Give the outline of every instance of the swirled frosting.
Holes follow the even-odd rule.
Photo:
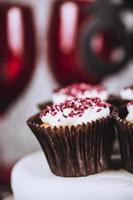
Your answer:
[[[120,97],[124,100],[133,100],[133,85],[128,87],[123,88],[120,92]]]
[[[127,121],[133,123],[133,101],[132,101],[128,103],[127,106],[128,114],[126,118]]]
[[[40,116],[41,120],[44,124],[44,126],[58,126],[56,127],[63,126],[69,126],[76,125],[89,122],[96,121],[96,120],[104,117],[104,118],[110,115],[110,104],[108,104],[104,102],[101,101],[100,98],[77,98],[75,99],[69,100],[64,102],[64,103],[57,104],[50,106],[49,106],[44,110],[41,112]]]
[[[94,86],[89,84],[81,83],[80,84],[76,83],[78,84],[73,84],[64,88],[59,89],[54,91],[53,93],[52,100],[53,98],[53,103],[56,104],[63,102],[66,102],[64,101],[69,100],[75,98],[91,98],[98,97],[102,99],[103,101],[107,100],[109,95],[108,92],[103,86],[99,85],[94,85]]]

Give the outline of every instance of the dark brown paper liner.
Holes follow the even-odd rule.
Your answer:
[[[124,104],[126,103],[124,102],[123,101],[119,96],[114,95],[110,95],[107,101],[109,103],[114,106],[118,108]]]
[[[119,108],[122,106],[124,106],[131,101],[129,100],[125,100],[123,99],[119,96],[114,95],[110,95],[107,101],[107,102],[116,107]]]
[[[120,145],[121,155],[122,163],[122,167],[129,171],[129,172],[133,173],[133,124],[131,124],[125,120],[126,117],[128,113],[125,105],[119,109],[118,113],[115,113],[113,114],[115,119],[117,130],[118,128],[118,136]]]
[[[44,110],[47,106],[51,106],[53,104],[52,101],[46,101],[48,102],[43,103],[45,102],[39,104],[38,107],[40,110]]]
[[[74,126],[68,127],[69,126],[63,127],[55,128],[44,128],[40,127],[40,120],[38,114],[27,121],[28,125],[38,140],[45,154],[50,167],[52,172],[58,176],[69,177],[74,177],[85,176],[97,173],[102,171],[108,168],[108,166],[111,154],[112,146],[114,138],[114,132],[113,127],[114,129],[113,121],[112,117],[103,118],[94,122],[86,124],[88,125],[83,124],[75,127]]]

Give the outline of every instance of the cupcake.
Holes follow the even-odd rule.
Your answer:
[[[102,171],[108,168],[114,136],[114,128],[112,116],[110,115],[111,111],[110,105],[102,101],[98,98],[77,98],[75,99],[69,100],[62,103],[46,107],[42,112],[32,117],[27,121],[28,125],[36,137],[40,144],[45,154],[51,170],[55,175],[66,177],[74,177],[85,176],[97,173]]]
[[[109,94],[106,88],[100,85],[92,85],[84,83],[78,83],[63,87],[65,88],[60,88],[53,91],[52,97],[52,101],[50,102],[48,102],[48,104],[56,104],[65,102],[66,100],[70,100],[74,98],[91,98],[98,97],[102,100],[105,101],[109,99]],[[42,103],[42,104],[39,105],[39,107],[41,110],[45,108],[47,105],[47,103]]]
[[[126,87],[121,90],[120,91],[121,105],[127,104],[129,101],[133,101],[133,85]]]
[[[121,152],[122,166],[130,172],[132,172],[133,174],[133,101],[131,101],[126,105],[122,106],[119,110],[117,114],[116,112],[114,115],[116,123],[116,126],[118,130],[118,135],[119,139],[120,147]]]
[[[121,89],[119,95],[110,95],[109,100],[108,98],[108,103],[112,104],[113,105],[118,108],[123,105],[126,105],[128,102],[133,100],[133,85],[126,87]]]

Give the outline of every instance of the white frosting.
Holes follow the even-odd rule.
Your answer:
[[[132,122],[133,122],[133,104],[130,104],[130,102],[127,106],[128,114],[126,118],[127,121]]]
[[[93,104],[83,111],[83,113],[77,114],[71,117],[71,116],[68,115],[72,112],[75,112],[75,109],[73,108],[65,108],[56,113],[56,115],[52,115],[51,113],[46,113],[46,115],[42,115],[41,118],[42,122],[43,122],[50,125],[51,126],[58,126],[56,127],[62,126],[66,126],[76,125],[89,122],[96,121],[96,120],[104,117],[105,118],[110,115],[110,110],[109,106],[102,107],[97,105],[94,102]],[[80,107],[82,106],[78,101]]]
[[[83,93],[77,92],[76,97],[77,98],[85,98],[89,97],[87,98],[92,98],[97,97],[104,101],[108,99],[108,95],[109,96],[107,91],[101,91],[99,92],[95,89],[94,89],[90,91],[86,91]],[[67,94],[57,93],[53,93],[52,98],[54,104],[58,104],[59,103],[67,101],[65,100],[70,100],[74,98],[71,96],[65,95]]]
[[[124,100],[133,100],[133,89],[131,88],[124,88],[126,89],[122,89],[120,92],[120,97]]]
[[[76,125],[84,123],[86,124],[87,122],[96,121],[96,120],[102,118],[102,117],[106,117],[110,114],[110,110],[107,106],[107,108],[101,108],[103,109],[99,112],[97,112],[98,107],[94,108],[90,108],[84,112],[85,113],[81,116],[83,117],[75,116],[73,118],[69,117],[66,118],[62,115],[66,115],[65,114],[70,112],[72,110],[68,109],[63,110],[63,112],[57,112],[59,113],[55,116],[50,115],[52,114],[48,114],[45,116],[41,117],[42,122],[50,124],[52,126],[67,126],[65,125],[69,126]]]
[[[58,104],[59,103],[67,101],[65,100],[70,100],[74,98],[92,98],[97,97],[104,101],[108,99],[109,95],[108,91],[104,88],[102,87],[104,86],[93,86],[88,84],[82,83],[80,84],[74,84],[65,88],[62,88],[56,92],[53,93],[52,98],[54,104]],[[69,91],[69,92],[67,91],[68,89]],[[71,95],[72,93],[74,95]],[[70,92],[71,94],[69,94]]]

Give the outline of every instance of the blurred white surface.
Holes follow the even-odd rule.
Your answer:
[[[119,94],[121,88],[126,87],[124,86],[128,86],[132,84],[133,84],[133,61],[130,61],[126,67],[122,70],[116,74],[106,78],[103,82],[104,85],[108,88],[110,92],[115,94]]]
[[[43,199],[50,200],[56,200],[54,199],[62,200],[66,200],[70,199],[77,200],[89,200],[87,199],[94,200],[133,200],[133,175],[129,173],[124,170],[108,171],[86,177],[72,178],[65,178],[56,176],[52,174],[46,161],[43,152],[39,152],[28,156],[20,161],[14,168],[12,174],[12,188],[14,195],[15,200],[45,200]]]
[[[26,91],[21,97],[14,105],[6,115],[2,118],[0,122],[0,126],[1,140],[0,139],[1,156],[4,163],[11,163],[15,161],[21,157],[38,149],[39,149],[39,145],[37,141],[27,126],[26,121],[30,116],[38,112],[38,106],[37,108],[38,103],[47,100],[51,98],[51,92],[53,88],[55,85],[49,74],[48,69],[45,64],[40,62],[38,65],[33,77],[32,81]]]

